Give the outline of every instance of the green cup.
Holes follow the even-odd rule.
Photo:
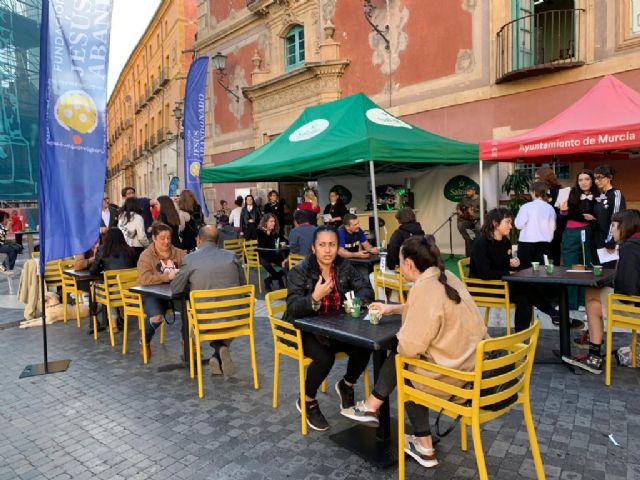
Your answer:
[[[593,265],[593,272],[594,276],[601,276],[603,271],[603,267],[600,265]]]
[[[351,316],[354,318],[359,318],[361,314],[361,306],[359,305],[353,305],[351,312]]]
[[[538,262],[531,262],[532,270],[534,272],[539,272],[540,267],[540,263]]]
[[[554,268],[554,266],[552,262],[550,260],[549,263],[546,265],[545,266],[546,273],[550,275],[553,274]]]

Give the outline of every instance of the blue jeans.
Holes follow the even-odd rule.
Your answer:
[[[156,323],[151,322],[151,318],[160,315],[164,315],[166,311],[171,308],[170,302],[158,298],[147,296],[143,296],[143,308],[146,315],[145,320],[145,328],[146,342],[150,343],[156,331],[162,324],[162,322]]]
[[[18,255],[18,249],[11,244],[2,244],[0,247],[0,253],[5,253],[7,256],[3,262],[3,266],[5,266],[9,270],[13,270],[15,265],[16,259]]]

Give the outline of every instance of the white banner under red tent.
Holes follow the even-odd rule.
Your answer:
[[[614,154],[617,158],[628,158],[627,150],[640,148],[640,94],[611,75],[607,75],[576,102],[558,115],[541,125],[523,134],[508,138],[482,141],[480,145],[480,159],[487,161],[514,161],[521,160],[537,163],[548,161],[554,156],[561,156],[561,161],[585,161],[585,154],[609,151],[619,151]]]

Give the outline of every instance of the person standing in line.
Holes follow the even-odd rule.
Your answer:
[[[128,197],[125,201],[123,206],[120,210],[117,226],[123,233],[127,244],[134,249],[136,262],[145,248],[149,245],[149,240],[146,234],[144,225],[144,221],[140,213],[140,209],[137,198],[133,197]]]
[[[565,227],[565,219],[560,214],[560,209],[555,206],[560,190],[562,187],[554,172],[553,167],[545,166],[536,170],[534,180],[543,182],[547,187],[547,202],[553,207],[556,214],[556,226],[550,248],[549,258],[553,260],[555,265],[560,265],[561,259],[561,247],[562,237]]]
[[[257,240],[257,230],[261,215],[260,209],[258,207],[255,203],[255,198],[251,195],[247,195],[245,198],[245,204],[241,212],[240,222],[241,224],[241,235],[247,240]]]
[[[284,236],[286,201],[279,197],[279,193],[275,190],[271,190],[268,195],[268,200],[267,204],[263,207],[263,212],[265,215],[271,213],[276,217],[279,227],[278,233],[281,238],[285,237]]]
[[[547,185],[542,182],[534,182],[531,188],[533,199],[532,201],[522,205],[514,221],[515,227],[520,230],[518,245],[518,255],[521,269],[530,268],[532,260],[542,264],[545,255],[550,255],[551,243],[556,226],[556,214],[554,209],[547,201]]]
[[[595,199],[597,195],[592,172],[588,170],[582,170],[577,174],[575,186],[571,189],[568,200],[559,206],[565,227],[562,237],[561,248],[563,265],[569,267],[575,264],[581,264],[592,265],[592,230],[595,222],[594,209]],[[580,306],[585,304],[585,291],[583,287],[568,287],[569,310],[577,310]]]
[[[457,218],[457,228],[465,242],[465,256],[469,258],[473,241],[478,237],[480,230],[480,198],[474,185],[469,184],[466,189],[465,195],[458,204],[456,208]],[[468,234],[470,229],[474,234],[473,238]]]
[[[613,187],[612,182],[614,175],[614,171],[607,165],[595,167],[594,172],[595,186],[598,188],[599,194],[594,205],[595,227],[592,234],[594,254],[594,259],[598,264],[602,264],[603,268],[615,268],[616,261],[601,262],[597,254],[597,250],[604,248],[610,253],[615,253],[616,244],[613,237],[612,218],[614,214],[626,209],[626,204],[625,199],[620,190]]]
[[[348,212],[348,210],[339,193],[337,190],[332,189],[329,193],[329,204],[326,205],[323,213],[326,217],[328,215],[332,218],[329,221],[325,220],[324,223],[337,229],[342,225],[344,217]]]
[[[241,226],[241,215],[243,207],[243,198],[239,195],[234,202],[235,208],[230,212],[229,217],[229,223],[233,228],[236,233],[236,236],[238,236],[242,233]]]

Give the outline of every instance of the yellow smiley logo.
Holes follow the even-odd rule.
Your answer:
[[[190,165],[190,173],[195,177],[199,177],[200,171],[200,164],[197,162],[195,162]]]
[[[82,134],[87,134],[93,131],[97,125],[97,108],[92,98],[84,92],[76,90],[72,91],[68,91],[58,98],[55,107],[55,116],[58,123],[67,130],[73,130]]]

